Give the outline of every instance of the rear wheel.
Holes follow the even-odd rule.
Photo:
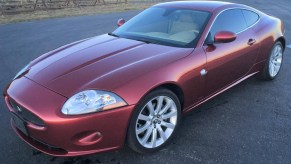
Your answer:
[[[263,80],[272,80],[276,78],[279,73],[280,70],[282,65],[283,57],[283,48],[282,43],[278,41],[278,42],[275,43],[271,51],[268,59],[264,68],[260,74],[259,73],[259,78]]]
[[[157,151],[161,149],[168,144],[174,135],[176,131],[180,121],[181,113],[181,109],[179,101],[176,95],[172,92],[166,89],[160,89],[152,92],[145,96],[137,106],[132,117],[129,127],[128,132],[128,144],[130,148],[137,152],[142,153],[149,153]]]

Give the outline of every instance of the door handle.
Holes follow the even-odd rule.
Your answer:
[[[253,45],[256,41],[256,40],[251,38],[250,40],[249,38],[248,45]]]

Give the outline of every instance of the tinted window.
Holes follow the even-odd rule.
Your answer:
[[[259,20],[259,15],[254,12],[247,10],[242,10],[243,14],[244,15],[246,20],[247,26],[250,26],[257,22],[258,18]]]
[[[230,31],[236,33],[237,33],[243,30],[248,27],[247,26],[244,17],[241,10],[239,9],[234,9],[230,10],[227,10],[223,12],[218,16],[213,25],[210,31],[211,35],[214,36],[217,32],[222,31]]]
[[[196,46],[199,39],[210,16],[210,12],[202,11],[185,9],[177,8],[170,8],[152,7],[144,11],[133,18],[117,29],[113,32],[114,34],[124,38],[142,41],[171,46],[178,47],[191,47]]]

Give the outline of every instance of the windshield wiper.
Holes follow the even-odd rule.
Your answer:
[[[134,40],[142,42],[149,44],[150,43],[155,43],[155,42],[147,40],[141,39],[134,39]]]
[[[119,37],[119,36],[113,33],[108,33],[108,35],[116,37],[120,38]]]
[[[137,38],[127,38],[127,39],[132,39],[137,41],[144,42],[144,43],[149,44],[149,43],[153,43],[153,44],[159,44],[153,41],[145,40],[145,39],[140,39],[141,38],[137,39]],[[108,35],[120,38],[120,36],[119,35],[117,35],[111,32],[111,33],[108,33]],[[126,38],[126,37],[125,37]]]

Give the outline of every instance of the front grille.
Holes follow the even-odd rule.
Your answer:
[[[14,101],[10,99],[9,102],[13,110],[21,117],[26,121],[30,122],[36,125],[43,126],[45,125],[43,121],[38,117],[26,109],[19,105]]]

